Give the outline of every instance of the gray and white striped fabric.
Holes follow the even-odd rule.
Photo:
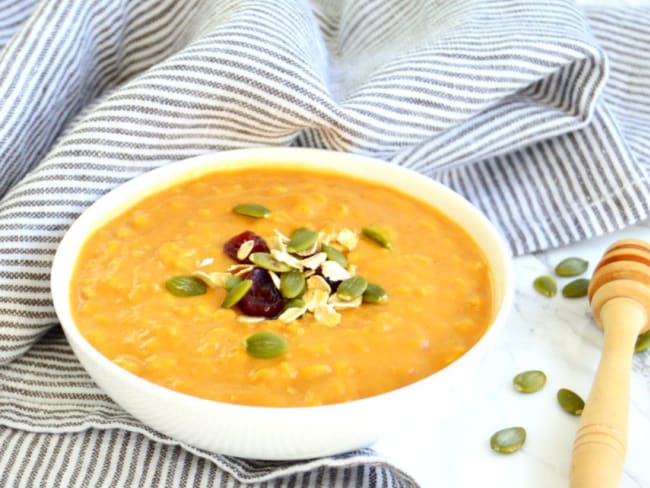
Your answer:
[[[542,250],[624,227],[648,217],[650,197],[650,9],[591,9],[586,17],[570,0],[211,0],[58,0],[0,0],[0,155],[0,446],[0,486],[364,486],[408,487],[417,485],[408,475],[382,461],[370,450],[296,463],[267,463],[229,458],[182,445],[143,426],[119,408],[94,385],[74,357],[56,323],[48,288],[49,267],[58,242],[74,218],[102,194],[136,175],[165,164],[210,151],[265,145],[298,145],[378,156],[435,178],[468,197],[503,231],[515,255]]]

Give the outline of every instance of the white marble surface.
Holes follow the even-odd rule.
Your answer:
[[[600,356],[602,333],[593,320],[586,299],[566,299],[559,294],[549,299],[538,294],[532,287],[532,282],[539,274],[550,274],[555,264],[567,256],[579,256],[589,260],[591,265],[584,276],[589,276],[606,247],[620,238],[636,238],[650,240],[650,226],[635,226],[616,233],[547,252],[515,259],[516,291],[513,310],[504,329],[482,363],[481,373],[463,405],[440,426],[410,425],[400,432],[383,439],[374,446],[377,451],[417,480],[423,488],[474,488],[484,486],[506,488],[552,488],[567,487],[572,445],[578,419],[564,412],[557,403],[556,391],[565,386],[587,398]],[[632,374],[628,453],[622,488],[650,487],[650,351],[635,355]],[[525,427],[528,435],[524,448],[514,454],[503,455],[492,452],[488,441],[491,434],[501,428],[518,425]],[[529,369],[542,369],[549,379],[542,391],[527,395],[515,392],[511,381],[516,373]],[[565,278],[558,280],[560,284],[570,281]]]

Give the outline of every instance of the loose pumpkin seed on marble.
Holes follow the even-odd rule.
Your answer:
[[[577,394],[570,390],[563,388],[557,391],[557,399],[562,409],[569,413],[573,415],[579,416],[583,412],[585,404],[584,400]]]
[[[318,232],[313,231],[304,227],[302,227],[293,232],[286,247],[288,252],[297,253],[311,248],[318,239]]]
[[[370,239],[386,249],[392,249],[392,243],[390,239],[385,232],[377,227],[372,226],[362,227],[362,234],[366,237]]]
[[[222,308],[230,308],[239,302],[248,292],[252,286],[253,282],[249,279],[241,281],[232,287],[227,293],[222,303]]]
[[[249,260],[256,265],[261,268],[271,271],[279,273],[287,272],[292,269],[288,264],[281,262],[274,258],[271,254],[263,252],[256,252],[249,255]]]
[[[259,331],[246,338],[245,343],[245,348],[248,354],[256,358],[260,358],[265,359],[277,357],[287,352],[288,346],[286,339],[278,334],[266,331]]]
[[[516,390],[523,393],[533,393],[538,391],[546,384],[546,375],[542,371],[536,370],[530,370],[519,373],[513,378],[513,385]]]
[[[279,288],[281,293],[285,298],[292,299],[302,294],[306,287],[306,281],[303,273],[297,270],[293,270],[281,275]]]
[[[561,261],[555,268],[555,272],[558,276],[565,277],[570,277],[579,275],[586,271],[588,267],[588,261],[577,257],[570,257]]]
[[[550,276],[544,275],[538,277],[534,280],[533,285],[536,291],[545,296],[550,297],[554,296],[557,292],[557,284],[555,279]]]
[[[165,284],[168,291],[174,295],[180,297],[188,297],[206,294],[208,287],[205,282],[197,277],[189,275],[179,275],[168,278]]]
[[[498,431],[493,434],[490,439],[490,445],[493,450],[500,453],[507,454],[515,452],[521,448],[525,442],[526,438],[526,432],[524,428],[520,427],[510,427]]]
[[[348,268],[348,261],[342,252],[332,246],[325,244],[322,245],[322,250],[326,255],[328,260],[338,263],[342,268]]]
[[[244,203],[236,205],[232,208],[232,211],[238,214],[255,218],[264,218],[268,217],[271,213],[269,209],[261,205],[254,203]]]
[[[640,353],[650,349],[650,331],[645,332],[645,333],[638,336],[635,346],[635,352]]]
[[[362,296],[363,302],[377,304],[384,303],[388,301],[388,293],[381,286],[372,283],[368,283],[366,288]]]
[[[337,296],[344,301],[350,301],[362,296],[367,288],[368,284],[367,280],[361,276],[357,275],[349,278],[341,282],[336,292]]]
[[[578,298],[583,297],[587,295],[590,280],[585,278],[580,278],[575,280],[574,280],[564,286],[562,290],[562,295],[567,298]]]

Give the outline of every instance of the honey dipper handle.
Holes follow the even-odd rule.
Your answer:
[[[602,356],[593,384],[580,421],[574,444],[570,478],[572,488],[613,488],[618,487],[624,466],[627,440],[631,360],[633,355],[635,341],[646,320],[646,310],[636,301],[627,297],[616,297],[607,301],[600,310],[600,320],[604,330],[604,340]]]

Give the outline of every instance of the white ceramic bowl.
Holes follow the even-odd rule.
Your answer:
[[[51,276],[54,305],[64,331],[75,354],[98,385],[123,408],[145,424],[179,441],[214,452],[247,458],[282,460],[311,458],[343,452],[369,445],[396,425],[399,418],[422,416],[421,422],[437,422],[456,404],[459,391],[467,390],[479,375],[479,362],[501,328],[511,307],[513,288],[510,253],[496,230],[479,211],[459,195],[430,179],[395,165],[365,157],[329,151],[291,148],[262,148],[208,154],[165,166],[137,177],[100,198],[75,221],[60,244],[54,260]],[[144,380],[119,367],[94,349],[78,331],[70,312],[69,285],[77,256],[85,240],[95,229],[150,194],[200,175],[229,168],[287,164],[294,167],[323,168],[396,187],[435,207],[463,226],[482,248],[492,268],[495,288],[495,315],[491,326],[474,347],[446,368],[413,384],[373,397],[328,406],[282,408],[243,406],[206,400],[179,393]]]

